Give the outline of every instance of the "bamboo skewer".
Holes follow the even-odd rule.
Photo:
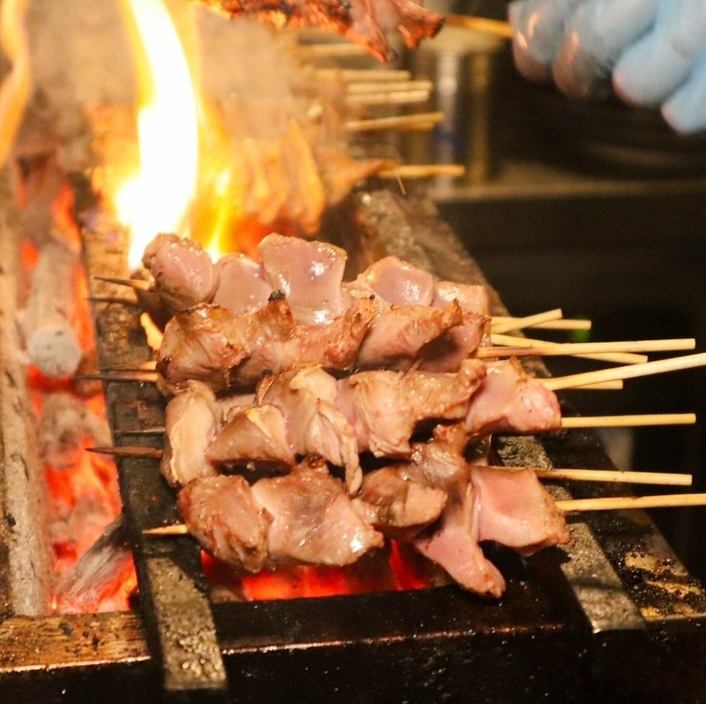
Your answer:
[[[583,469],[568,469],[564,468],[548,469],[538,469],[530,467],[523,467],[491,466],[486,469],[510,471],[534,471],[537,477],[542,479],[576,481],[583,482],[598,482],[655,485],[674,486],[691,486],[694,478],[689,474],[633,471]]]
[[[541,329],[564,330],[572,331],[575,330],[590,330],[592,326],[592,321],[585,319],[567,319],[563,318],[561,319],[537,323],[529,326],[525,325],[522,327],[531,327]],[[491,332],[496,332],[498,326],[502,323],[517,322],[525,319],[509,316],[493,316],[491,324]],[[512,331],[521,329],[513,327]]]
[[[97,447],[87,448],[87,451],[97,454],[103,454],[116,457],[131,458],[158,459],[162,459],[163,451],[161,448],[156,448],[137,446],[99,446]]]
[[[351,82],[363,81],[379,83],[390,82],[398,82],[411,80],[411,72],[406,70],[380,69],[350,69],[328,68],[317,68],[313,70],[319,75],[333,77],[339,77],[346,81]]]
[[[531,327],[535,325],[551,321],[560,320],[563,316],[562,309],[554,309],[521,318],[516,318],[506,321],[501,321],[493,324],[491,328],[493,333],[500,334],[521,329],[527,327]]]
[[[443,113],[439,112],[430,112],[426,113],[416,113],[408,115],[403,115],[357,120],[350,120],[345,122],[345,127],[348,132],[356,133],[360,132],[385,130],[412,131],[422,131],[431,129],[443,120]]]
[[[409,164],[385,169],[377,173],[378,177],[385,179],[395,179],[399,178],[408,179],[418,179],[431,177],[441,175],[460,177],[465,174],[465,168],[463,165],[451,164],[439,164],[417,165]]]
[[[142,535],[148,537],[172,537],[185,535],[189,535],[189,531],[186,525],[182,524],[177,524],[173,525],[163,526],[155,528],[143,530]]]
[[[670,425],[694,425],[697,421],[696,415],[692,413],[682,414],[642,414],[606,416],[567,417],[562,418],[561,425],[563,429],[621,427],[663,426]]]
[[[706,366],[706,353],[700,353],[689,355],[644,363],[576,374],[544,380],[543,383],[551,390],[559,390],[599,382],[633,378],[688,369],[697,367]]]
[[[601,382],[601,383],[584,386],[573,387],[571,391],[590,391],[613,390],[622,390],[624,387],[622,380],[615,380],[617,381]]]
[[[433,83],[428,80],[404,80],[406,81],[368,82],[351,82],[346,87],[346,92],[350,95],[360,95],[385,93],[414,90],[421,90],[430,93],[433,88]]]
[[[350,106],[385,106],[400,105],[422,103],[428,101],[430,97],[429,91],[425,90],[409,90],[405,91],[398,91],[367,93],[358,95],[354,94],[349,94],[345,99],[346,104]]]
[[[297,52],[303,60],[313,60],[325,58],[339,58],[368,55],[365,48],[356,44],[346,43],[332,43],[310,44],[302,44],[297,47]]]
[[[98,276],[91,277],[95,280],[128,287],[138,290],[148,290],[152,288],[152,284],[148,281],[140,279],[129,279],[114,277]]]
[[[612,362],[620,364],[632,364],[648,361],[648,356],[622,352],[616,353],[588,353],[578,354],[574,351],[569,354],[578,358]],[[491,328],[491,333],[490,337],[493,345],[513,347],[542,346],[541,347],[559,345],[563,343],[556,343],[544,340],[493,333]]]
[[[480,359],[534,356],[540,357],[553,356],[570,356],[580,358],[614,362],[621,364],[633,364],[646,362],[649,358],[645,355],[618,352],[614,353],[589,354],[581,353],[582,348],[595,343],[568,343],[564,344],[547,342],[545,346],[521,345],[505,345],[477,348],[476,357]],[[522,342],[523,338],[515,338]]]
[[[648,414],[644,415],[614,416],[574,417],[562,419],[561,428],[567,428],[622,427],[656,425],[688,425],[696,423],[696,416],[692,414]],[[140,446],[102,446],[87,449],[92,452],[120,457],[149,457],[157,459],[162,457],[162,450],[157,448],[148,448]],[[155,427],[147,430],[144,434],[159,434],[164,428]],[[139,434],[139,430],[134,433],[125,432],[125,434]]]
[[[555,502],[556,508],[564,513],[606,510],[618,510],[697,506],[706,506],[706,493],[696,494],[657,495],[638,497],[604,497],[588,499],[578,499],[560,500]],[[143,536],[152,538],[169,537],[175,537],[189,535],[190,531],[185,524],[173,524],[149,529],[143,530]],[[663,475],[673,477],[679,477],[681,481],[692,478],[688,475]],[[556,472],[583,471],[581,470],[548,470],[548,475]],[[508,471],[508,467],[497,468]]]
[[[481,358],[512,356],[572,356],[626,364],[644,363],[648,361],[647,356],[635,354],[637,352],[655,352],[685,350],[693,350],[696,345],[695,339],[677,339],[578,343],[558,343],[528,338],[515,337],[491,333],[491,342],[502,347],[479,348],[477,356]]]
[[[702,506],[706,505],[706,493],[698,494],[682,494],[635,497],[604,497],[589,499],[575,499],[556,501],[556,507],[563,512],[577,512],[607,510],[643,509],[656,508]]]
[[[474,31],[486,33],[502,39],[513,39],[513,30],[511,25],[507,22],[500,20],[465,15],[447,14],[445,17],[449,26],[458,27]]]
[[[75,375],[71,378],[76,382],[92,381],[111,382],[133,382],[151,384],[155,384],[157,380],[156,376],[157,374],[156,370],[135,370],[123,373],[104,373],[100,372]]]

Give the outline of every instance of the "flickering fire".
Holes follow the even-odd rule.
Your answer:
[[[185,34],[193,33],[195,21],[189,7],[183,9],[177,24],[163,0],[120,0],[136,66],[138,93],[137,132],[139,159],[132,176],[118,187],[112,198],[119,219],[131,231],[130,266],[137,267],[147,242],[160,232],[169,232],[200,241],[214,258],[233,248],[233,237],[240,219],[241,207],[235,194],[235,169],[229,158],[228,139],[216,108],[204,97],[195,42],[183,39]]]
[[[179,35],[170,15],[162,0],[123,0],[121,4],[130,33],[138,76],[140,105],[137,119],[140,161],[138,173],[122,187],[114,197],[120,220],[131,228],[132,240],[130,264],[135,267],[145,246],[158,232],[174,232],[186,237],[189,233],[187,215],[197,189],[199,161],[199,128],[197,110],[197,94]]]

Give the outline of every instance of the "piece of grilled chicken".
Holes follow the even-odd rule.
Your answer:
[[[249,16],[274,27],[311,27],[329,30],[359,44],[381,61],[388,62],[397,57],[387,38],[387,33],[398,33],[408,47],[415,48],[423,39],[435,36],[444,24],[444,16],[428,10],[409,0],[197,0],[201,3],[225,13],[232,17]]]

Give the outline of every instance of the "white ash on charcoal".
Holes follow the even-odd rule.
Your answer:
[[[48,393],[43,399],[39,433],[40,453],[45,462],[57,469],[63,469],[74,466],[78,463],[86,441],[96,445],[102,445],[111,442],[110,428],[106,418],[95,413],[80,399],[66,392]]]
[[[54,378],[63,378],[74,374],[81,360],[82,353],[73,324],[75,309],[75,284],[78,261],[77,253],[68,246],[57,240],[51,240],[41,247],[37,263],[32,273],[30,287],[24,308],[18,316],[28,359],[43,375]]]
[[[124,602],[124,588],[132,586],[130,577],[133,571],[132,554],[128,533],[121,515],[107,526],[99,538],[82,556],[74,566],[60,581],[54,590],[56,606],[61,613],[98,613],[119,610]]]

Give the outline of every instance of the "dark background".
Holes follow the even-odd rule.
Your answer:
[[[566,317],[588,317],[594,322],[590,340],[696,337],[698,351],[706,351],[706,138],[674,136],[656,112],[630,109],[613,100],[598,104],[570,103],[549,86],[528,86],[513,70],[508,46],[495,57],[487,105],[486,156],[491,163],[489,178],[473,185],[438,184],[434,193],[443,215],[454,227],[514,315],[525,315],[561,306]],[[647,428],[608,437],[616,461],[636,469],[694,473],[696,479],[693,491],[706,491],[706,369],[628,381],[624,392],[575,393],[576,405],[583,414],[697,411],[700,425],[687,428]],[[706,508],[654,511],[653,516],[692,572],[706,580],[706,562],[701,554],[706,543]],[[502,17],[505,3],[488,0],[453,6],[455,10]],[[574,370],[571,362],[554,360],[549,365],[556,374]],[[469,103],[460,119],[475,120],[473,101]],[[593,368],[585,361],[578,368]],[[652,487],[637,487],[650,494]]]

